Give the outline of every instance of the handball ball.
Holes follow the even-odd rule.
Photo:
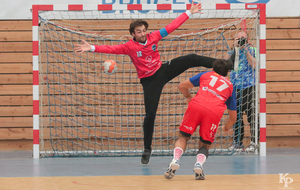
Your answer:
[[[107,75],[111,75],[115,73],[116,71],[117,73],[117,65],[115,61],[111,60],[106,60],[103,65],[103,69],[104,73],[109,74]]]

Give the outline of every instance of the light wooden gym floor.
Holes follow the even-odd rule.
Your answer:
[[[256,155],[211,156],[209,157],[204,165],[204,171],[207,178],[203,181],[195,181],[193,173],[193,166],[196,158],[192,156],[183,156],[180,162],[180,169],[176,172],[176,176],[171,180],[164,179],[163,174],[172,157],[168,156],[160,157],[151,157],[150,162],[147,166],[140,165],[140,157],[100,157],[78,158],[53,158],[31,159],[31,152],[0,152],[0,190],[96,190],[114,189],[118,190],[145,189],[206,189],[211,190],[256,189],[293,189],[295,190],[300,189],[300,149],[267,149],[267,157],[260,157]],[[283,173],[287,182],[291,182],[284,187],[285,183],[280,183],[279,173]]]

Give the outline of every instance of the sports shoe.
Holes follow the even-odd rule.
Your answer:
[[[203,168],[200,163],[197,162],[194,166],[195,178],[197,180],[204,180],[205,179],[205,175],[203,171]]]
[[[149,162],[150,156],[151,154],[151,150],[145,149],[142,155],[141,162],[143,164],[148,164]]]
[[[244,149],[244,147],[243,143],[238,143],[234,142],[233,144],[229,149],[229,150],[240,149]]]
[[[231,61],[232,66],[231,70],[238,71],[239,61],[239,49],[238,47],[234,47],[234,49],[233,53],[229,59],[230,63]]]
[[[245,151],[250,152],[254,152],[257,146],[253,141],[251,141],[249,146],[245,149]]]
[[[173,161],[169,164],[168,168],[164,174],[164,177],[167,179],[172,179],[174,177],[175,173],[175,171],[179,169],[180,166],[178,160],[171,160]]]

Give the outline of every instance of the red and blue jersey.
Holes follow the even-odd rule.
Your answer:
[[[168,25],[164,28],[153,32],[147,35],[147,39],[145,43],[141,43],[136,41],[132,39],[124,44],[116,45],[98,45],[100,46],[95,45],[95,52],[103,53],[118,54],[124,54],[129,55],[133,64],[135,65],[137,72],[139,78],[143,78],[151,76],[161,67],[162,63],[160,59],[160,55],[158,51],[158,43],[161,39],[169,34],[181,26],[189,17],[191,13],[188,11],[182,14],[175,19]]]
[[[196,87],[198,86],[200,87],[196,95],[192,99],[191,101],[195,102],[200,105],[210,110],[215,113],[218,117],[222,117],[223,114],[226,109],[226,107],[230,110],[236,110],[236,95],[231,82],[226,77],[222,76],[217,73],[213,71],[209,71],[207,72],[203,72],[198,74],[194,76],[189,79],[192,84]]]

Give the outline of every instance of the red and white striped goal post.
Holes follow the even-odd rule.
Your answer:
[[[39,57],[38,28],[39,20],[38,13],[40,11],[101,11],[124,10],[183,10],[184,5],[186,10],[190,9],[191,4],[117,4],[54,4],[52,5],[32,5],[32,16],[33,60],[33,158],[39,158],[39,62],[38,55]],[[258,9],[260,12],[259,18],[260,28],[259,41],[260,63],[260,119],[260,156],[266,156],[266,4],[245,3],[228,4],[230,3],[220,4],[208,3],[210,4],[202,4],[202,10],[237,10]]]

